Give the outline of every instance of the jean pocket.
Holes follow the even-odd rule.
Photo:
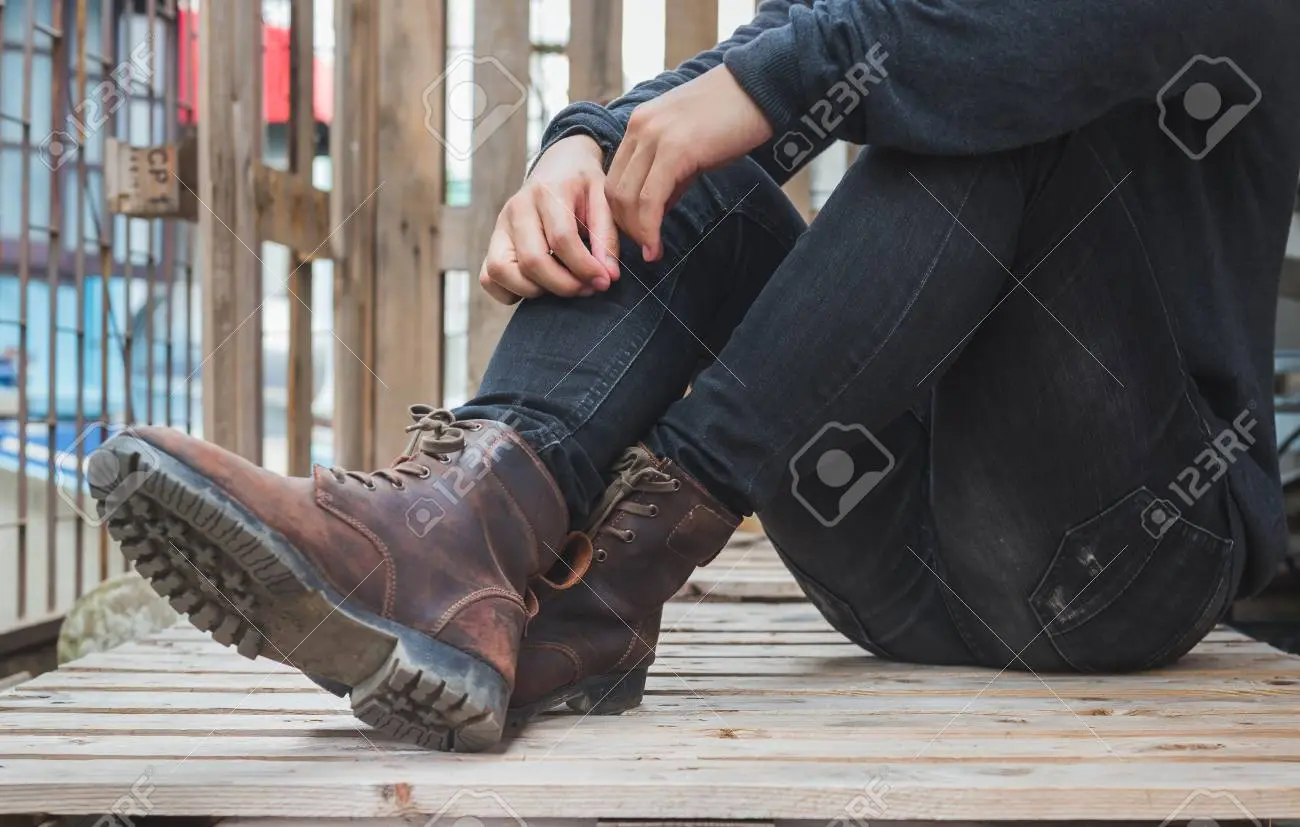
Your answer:
[[[1028,600],[1056,652],[1073,668],[1085,672],[1121,672],[1153,668],[1185,653],[1216,621],[1230,579],[1233,543],[1183,518],[1175,506],[1142,486],[1096,516],[1067,532],[1046,572]]]

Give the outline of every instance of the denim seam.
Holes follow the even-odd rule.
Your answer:
[[[954,219],[929,264],[923,277],[913,292],[887,335],[883,337],[876,349],[864,359],[854,372],[839,383],[839,389],[820,405],[818,415],[842,395],[850,384],[873,362],[883,348],[887,346],[923,291],[948,246],[953,235],[960,223],[960,217],[976,186],[983,177],[986,161],[982,159],[973,176],[967,190],[953,215]],[[753,506],[753,491],[755,482],[766,470],[773,460],[769,459],[759,465],[744,483],[744,494]],[[797,437],[793,435],[773,453],[771,457],[781,456]]]
[[[1145,241],[1125,200],[1122,193],[1116,193],[1119,204],[1141,250],[1149,281],[1155,292],[1183,381],[1183,395],[1201,426],[1204,435],[1211,436],[1213,431],[1190,396],[1190,390],[1194,383],[1189,371],[1172,322],[1172,317],[1169,311]],[[1083,140],[1109,182],[1114,186],[1119,186],[1113,175],[1091,140],[1084,136]]]

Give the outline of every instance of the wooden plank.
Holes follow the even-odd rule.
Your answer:
[[[440,128],[441,107],[434,107],[431,121],[420,102],[445,69],[445,4],[440,0],[388,0],[374,5],[378,15],[377,167],[380,190],[376,193],[374,359],[369,367],[376,376],[373,457],[377,464],[390,462],[406,448],[407,407],[413,403],[439,404],[443,395],[443,284],[440,248],[440,220],[445,182],[443,156],[429,131]]]
[[[158,769],[149,798],[153,815],[197,811],[216,816],[237,815],[350,818],[440,815],[448,818],[497,816],[503,806],[525,819],[596,813],[608,818],[713,819],[837,819],[864,789],[881,789],[891,819],[1037,819],[1066,820],[1165,819],[1189,801],[1189,792],[1214,790],[1217,795],[1198,802],[1197,817],[1241,818],[1243,806],[1257,819],[1290,817],[1300,805],[1295,768],[1284,763],[1174,763],[1158,760],[1100,760],[1084,773],[1076,763],[1017,761],[969,766],[962,762],[894,765],[855,761],[818,761],[806,772],[817,782],[796,788],[791,782],[792,765],[756,758],[736,760],[588,760],[531,762],[523,773],[518,762],[468,756],[388,754],[377,744],[375,750],[345,762],[288,757],[278,762],[193,758]],[[0,769],[0,806],[10,812],[41,812],[55,794],[64,814],[98,813],[159,761],[158,755],[133,758],[75,760],[75,773],[54,774],[57,764],[47,758],[14,759]],[[493,790],[494,800],[479,796]],[[465,789],[481,792],[471,799]]]
[[[203,253],[203,409],[205,438],[260,464],[262,453],[262,325],[259,311],[262,301],[259,219],[252,170],[261,163],[262,107],[261,6],[256,0],[232,0],[221,3],[204,3],[200,8],[199,131],[199,246]]]
[[[621,4],[603,0],[570,0],[570,38],[566,49],[569,59],[569,101],[590,101],[608,103],[622,94],[624,85],[622,61],[623,21]]]
[[[310,474],[312,458],[314,379],[312,329],[312,255],[326,243],[331,230],[317,227],[313,238],[319,241],[297,239],[290,245],[291,253],[286,288],[292,300],[289,304],[289,343],[287,389],[287,410],[288,474],[305,477]],[[291,0],[290,55],[289,174],[284,178],[293,182],[299,194],[308,196],[303,201],[264,209],[263,216],[270,213],[286,217],[291,224],[314,218],[329,221],[329,197],[313,188],[312,169],[315,152],[314,75],[314,0]]]
[[[475,128],[469,227],[470,275],[476,279],[498,216],[506,201],[518,190],[524,176],[527,158],[527,92],[531,49],[528,0],[493,0],[492,3],[475,3],[475,54],[492,57],[475,61],[474,81],[488,109],[498,112],[505,120],[489,122],[490,116],[483,118]],[[474,284],[470,292],[467,352],[467,393],[471,398],[477,390],[490,359],[514,310],[496,302]],[[488,133],[479,133],[490,126]]]
[[[689,59],[717,44],[718,24],[718,0],[665,0],[665,68],[674,68]]]
[[[665,629],[641,707],[617,717],[585,716],[565,710],[547,714],[485,755],[432,753],[383,738],[354,720],[347,701],[324,693],[283,664],[245,660],[187,625],[65,666],[0,695],[0,812],[98,813],[147,771],[151,815],[256,816],[240,823],[297,827],[327,819],[405,819],[408,824],[472,816],[493,827],[558,827],[585,819],[584,827],[617,821],[784,820],[781,827],[819,827],[844,818],[865,794],[885,807],[870,823],[972,820],[1163,821],[1178,813],[1203,818],[1269,818],[1300,816],[1300,661],[1229,629],[1218,629],[1176,666],[1136,676],[1042,675],[943,666],[921,667],[876,659],[846,642],[806,603],[703,603],[666,606]],[[769,545],[744,537],[725,552],[752,573],[780,568]]]
[[[340,466],[371,469],[379,464],[374,452],[374,422],[377,385],[374,373],[365,366],[374,364],[376,190],[379,186],[377,159],[378,6],[366,0],[335,0],[336,49],[335,112],[349,114],[331,123],[331,156],[333,167],[333,186],[330,193],[331,225],[340,228],[330,239],[336,264],[334,275],[335,390],[334,411],[335,460]]]

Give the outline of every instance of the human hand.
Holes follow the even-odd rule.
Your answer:
[[[606,199],[603,153],[596,141],[579,134],[554,143],[541,157],[521,189],[509,199],[499,214],[479,276],[480,285],[495,299],[507,305],[548,293],[564,296],[588,296],[607,289],[619,277],[618,232]],[[583,233],[589,238],[590,250],[583,242]]]
[[[699,174],[742,157],[771,138],[774,131],[765,116],[724,65],[718,67],[635,108],[625,136],[615,156],[604,187],[617,226],[641,245],[645,261],[656,261],[663,255],[660,234],[663,216]]]

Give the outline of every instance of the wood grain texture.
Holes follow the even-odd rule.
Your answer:
[[[616,718],[553,712],[488,754],[442,755],[383,739],[353,719],[346,702],[324,694],[288,666],[242,659],[187,625],[81,659],[0,695],[0,813],[102,813],[146,776],[152,815],[230,816],[239,827],[302,827],[335,818],[396,825],[473,816],[492,827],[597,827],[621,820],[753,820],[788,827],[819,827],[836,818],[919,825],[1047,820],[1096,823],[1161,822],[1176,812],[1217,819],[1276,818],[1300,816],[1300,660],[1227,629],[1218,629],[1173,669],[1131,676],[1034,675],[948,667],[919,667],[882,661],[845,642],[807,602],[755,601],[677,599],[665,608],[663,638],[642,707]],[[779,564],[768,544],[747,536],[696,575],[695,593],[723,588],[727,580],[709,571],[729,560],[748,572],[763,572],[780,598]]]
[[[414,403],[440,404],[443,390],[443,274],[440,249],[442,207],[444,200],[445,172],[442,148],[436,136],[443,127],[439,80],[446,72],[445,3],[441,0],[388,0],[370,4],[377,14],[377,190],[361,195],[375,200],[375,267],[374,360],[365,367],[374,374],[375,396],[373,458],[383,464],[402,454],[407,444],[408,406]]]
[[[253,169],[261,163],[263,122],[260,5],[250,0],[232,0],[201,6],[199,62],[199,246],[202,251],[203,415],[205,438],[260,464],[263,449],[262,358],[260,227]]]
[[[470,290],[467,353],[467,394],[471,399],[476,393],[490,359],[514,310],[497,302],[479,287],[477,280],[499,213],[523,182],[527,160],[527,132],[530,43],[528,0],[494,0],[475,4],[474,82],[487,112],[473,127],[471,144],[458,149],[472,154],[472,185],[468,221]]]
[[[375,190],[379,185],[377,159],[378,7],[366,0],[335,0],[336,51],[334,112],[349,112],[349,117],[336,118],[330,129],[333,184],[330,195],[331,226],[340,228],[330,237],[332,253],[337,262],[334,277],[334,417],[335,461],[350,468],[373,468],[381,462],[375,454],[373,441],[377,384],[375,375],[366,367],[375,361]]]

